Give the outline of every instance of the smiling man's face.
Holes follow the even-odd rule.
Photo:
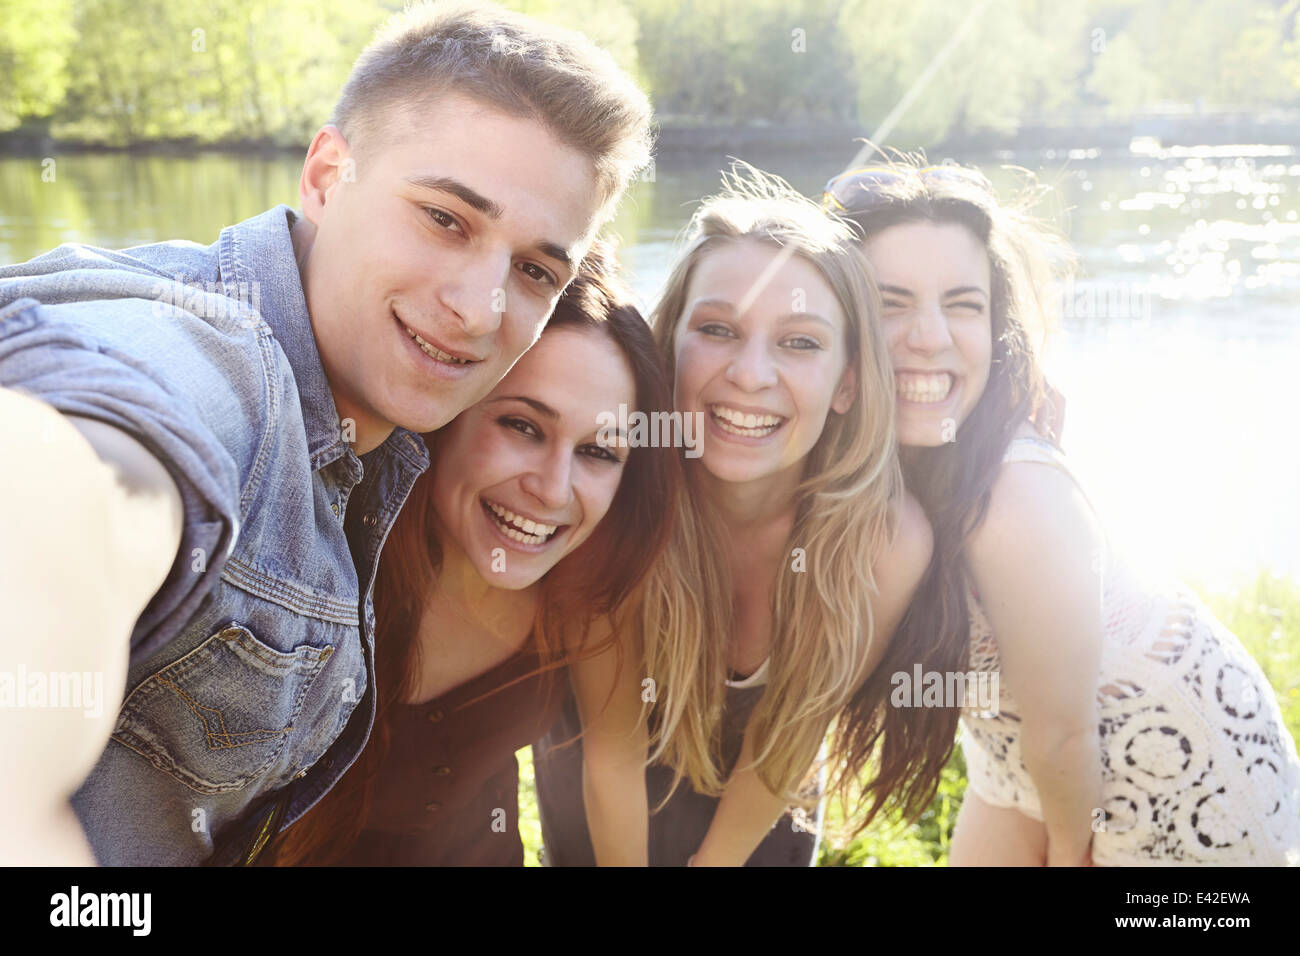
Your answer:
[[[593,164],[581,152],[559,142],[537,121],[514,117],[471,99],[447,93],[411,114],[396,113],[378,143],[366,143],[358,156],[333,126],[318,132],[305,164],[299,193],[306,221],[294,235],[317,348],[341,418],[355,421],[355,450],[361,454],[383,442],[395,424],[421,433],[437,429],[485,396],[536,340],[595,232],[600,203]]]

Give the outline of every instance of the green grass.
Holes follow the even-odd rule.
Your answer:
[[[1300,581],[1264,572],[1248,583],[1217,590],[1192,582],[1204,603],[1234,633],[1259,664],[1275,691],[1285,722],[1294,739],[1300,739]],[[843,810],[833,799],[826,810],[826,829],[819,861],[820,866],[922,866],[946,865],[953,828],[966,786],[965,762],[959,748],[945,767],[936,796],[917,822],[906,826],[896,819],[878,821],[853,840],[842,834]],[[520,750],[520,826],[527,866],[536,866],[540,834],[537,818],[530,749]]]

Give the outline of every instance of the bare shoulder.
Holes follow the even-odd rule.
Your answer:
[[[1090,549],[1096,546],[1102,535],[1087,500],[1071,477],[1059,468],[1037,462],[1022,461],[1003,463],[991,489],[988,507],[981,522],[966,538],[966,552],[977,575],[1004,566],[1013,555],[1048,553],[1071,547]]]
[[[929,563],[933,550],[933,530],[920,502],[909,492],[905,492],[895,509],[897,524],[896,534],[880,570],[891,577],[909,581],[913,584],[921,577]]]

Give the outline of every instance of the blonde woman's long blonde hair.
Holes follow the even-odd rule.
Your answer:
[[[873,632],[871,601],[877,590],[871,566],[893,537],[903,488],[896,446],[893,371],[878,323],[879,296],[850,230],[780,180],[739,162],[723,178],[723,191],[703,202],[687,228],[687,244],[652,315],[655,338],[675,377],[674,334],[683,316],[690,281],[701,258],[730,243],[754,241],[784,248],[812,264],[832,289],[844,313],[847,363],[857,371],[855,399],[846,414],[830,413],[820,438],[805,459],[794,524],[771,600],[772,644],[766,689],[755,713],[754,767],[770,791],[798,803],[797,788],[815,759],[829,724],[863,681]],[[721,758],[721,721],[726,692],[728,641],[734,630],[733,593],[724,526],[692,475],[679,501],[674,530],[665,554],[648,576],[640,621],[648,677],[655,681],[656,699],[650,711],[651,760],[664,762],[675,769],[674,788],[685,778],[700,793],[719,796],[725,784]],[[803,570],[797,570],[794,548],[803,548]]]

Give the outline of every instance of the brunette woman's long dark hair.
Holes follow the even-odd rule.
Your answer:
[[[918,818],[933,798],[943,768],[953,752],[960,709],[936,707],[902,708],[890,704],[893,674],[910,673],[918,662],[925,671],[964,672],[969,669],[968,569],[963,550],[966,538],[982,522],[1004,452],[1022,421],[1040,419],[1051,410],[1038,353],[1040,340],[1054,323],[1054,272],[1073,261],[1063,240],[1027,213],[1043,193],[1028,187],[1016,205],[1000,206],[992,190],[956,175],[924,175],[921,158],[904,157],[883,166],[898,175],[872,175],[862,187],[870,192],[861,209],[850,205],[845,215],[866,240],[895,225],[914,222],[961,225],[987,248],[990,263],[991,369],[985,390],[953,441],[936,447],[907,449],[901,456],[905,487],[918,498],[934,530],[933,557],[882,661],[853,697],[837,722],[837,749],[858,777],[875,753],[876,763],[860,797],[870,810],[851,814],[858,833],[887,805],[899,810],[906,819]]]
[[[431,468],[417,480],[389,535],[377,571],[374,591],[376,680],[380,697],[375,724],[365,750],[332,789],[262,854],[273,865],[330,865],[345,856],[365,825],[375,782],[389,749],[391,709],[409,696],[420,668],[416,636],[425,598],[433,590],[441,561],[435,528]],[[559,668],[581,655],[598,654],[609,642],[587,648],[585,636],[596,618],[616,613],[636,592],[644,576],[665,546],[670,530],[669,520],[682,480],[679,453],[672,448],[631,447],[611,508],[589,538],[543,577],[532,636],[548,681],[560,673]],[[578,275],[561,296],[543,335],[556,328],[585,329],[609,336],[626,358],[634,376],[637,408],[646,411],[672,409],[672,388],[647,323],[617,281],[612,247],[599,241],[585,257]],[[437,432],[423,436],[433,454]],[[581,632],[576,642],[571,636],[575,627]]]

